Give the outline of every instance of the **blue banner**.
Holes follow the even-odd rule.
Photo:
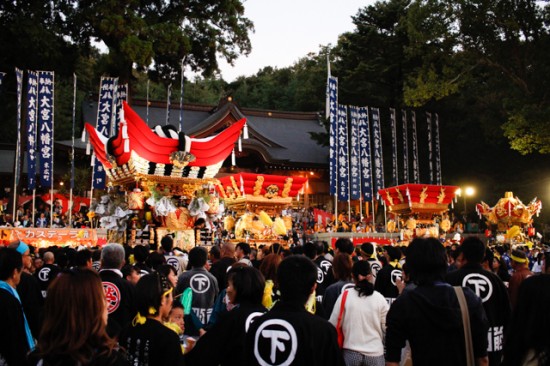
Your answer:
[[[23,71],[17,68],[15,70],[16,74],[17,90],[17,112],[16,116],[17,130],[16,148],[15,167],[15,185],[18,186],[20,177],[21,170],[20,166],[21,156],[21,126],[22,116],[21,112],[22,108],[23,81]]]
[[[40,181],[42,187],[51,187],[53,183],[54,127],[54,72],[46,71],[38,71],[38,117],[39,127],[38,134],[40,165],[39,169]]]
[[[413,110],[412,115],[412,127],[411,131],[412,135],[412,141],[413,175],[413,183],[418,184],[420,180],[419,166],[418,153],[417,132],[416,125],[416,114]]]
[[[338,169],[338,175],[337,179],[338,185],[338,200],[343,201],[349,201],[349,172],[348,137],[347,114],[347,106],[338,104],[337,119],[337,133],[338,149],[337,153]]]
[[[115,108],[116,90],[117,79],[109,77],[102,77],[100,84],[100,91],[98,105],[97,124],[96,126],[97,130],[105,136],[110,137],[110,135]],[[93,160],[92,164],[94,168],[93,175],[93,183],[92,185],[94,189],[104,189],[106,181],[106,173],[103,166],[93,154],[92,158]]]
[[[428,151],[429,155],[428,159],[429,163],[429,180],[430,184],[434,184],[433,158],[432,139],[432,117],[431,113],[427,112],[426,111],[427,131]]]
[[[372,192],[372,175],[371,152],[370,126],[368,112],[368,107],[361,107],[359,110],[359,116],[358,123],[360,151],[361,179],[362,193],[365,201],[371,201],[373,197]]]
[[[435,153],[435,157],[436,183],[437,185],[441,185],[442,183],[441,160],[440,155],[440,147],[439,124],[439,120],[437,112],[435,115],[434,128]]]
[[[396,110],[390,107],[390,119],[391,127],[392,157],[392,185],[396,186],[399,185],[398,172],[398,160],[397,143]]]
[[[359,108],[355,106],[349,106],[350,114],[350,154],[350,199],[355,200],[360,199],[361,195],[361,163],[359,154],[360,150],[359,137]]]
[[[27,145],[27,164],[28,186],[28,190],[34,190],[36,187],[36,180],[37,150],[37,127],[38,105],[38,80],[37,73],[33,71],[28,71],[27,92],[27,110],[26,123]]]
[[[377,197],[378,197],[378,191],[384,188],[384,180],[383,159],[382,138],[381,134],[381,130],[380,113],[378,108],[372,109],[373,145],[373,160],[374,172],[373,176],[374,180],[374,186]]]
[[[329,77],[328,82],[328,89],[329,105],[328,103],[329,115],[329,162],[330,188],[330,194],[335,195],[337,191],[337,179],[338,163],[336,158],[338,146],[337,131],[337,114],[338,92],[338,80],[334,77]]]
[[[403,175],[404,183],[409,183],[409,166],[408,143],[408,131],[407,114],[407,110],[402,110],[402,119],[403,153]]]

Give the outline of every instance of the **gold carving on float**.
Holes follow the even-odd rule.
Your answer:
[[[386,193],[386,197],[388,201],[390,206],[393,206],[394,205],[393,200],[393,199],[390,194],[389,190],[387,190]]]
[[[440,204],[442,203],[445,197],[445,188],[442,187],[440,193],[437,197],[438,198],[438,202],[436,203]]]
[[[420,194],[420,203],[423,204],[424,204],[426,199],[428,196],[428,194],[426,192],[428,188],[429,187],[424,187],[423,186],[422,191]]]
[[[186,167],[189,163],[194,161],[196,157],[192,154],[185,151],[175,151],[170,154],[169,160],[175,167],[182,168]]]
[[[284,185],[282,195],[281,193],[281,197],[286,198],[287,198],[292,186],[293,179],[291,178],[287,178]]]
[[[404,198],[399,188],[396,188],[396,192],[401,203],[405,202],[404,201]]]
[[[266,192],[264,195],[264,197],[271,199],[271,198],[278,197],[279,188],[278,187],[276,184],[271,184],[266,188]]]
[[[260,175],[259,175],[256,180],[255,185],[253,191],[253,196],[260,196],[262,187],[264,181],[264,177]]]

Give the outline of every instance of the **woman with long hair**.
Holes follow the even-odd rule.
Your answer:
[[[355,287],[344,290],[335,303],[329,322],[336,326],[342,310],[343,311],[340,325],[344,335],[343,354],[346,365],[365,365],[384,366],[384,340],[386,317],[389,307],[385,298],[378,292],[374,290],[372,270],[370,264],[366,261],[357,261],[352,268],[352,275]]]
[[[52,365],[124,365],[128,364],[123,354],[119,351],[116,341],[108,336],[106,331],[107,317],[107,304],[100,277],[95,271],[88,269],[77,269],[60,273],[49,286],[44,311],[44,320],[36,348],[29,357],[30,364]]]
[[[329,317],[332,313],[336,300],[345,289],[353,287],[352,276],[352,268],[353,262],[351,256],[346,253],[338,253],[333,260],[332,271],[336,282],[328,286],[325,292],[322,303],[326,316]]]
[[[142,276],[136,286],[136,306],[138,313],[130,325],[122,330],[119,339],[120,346],[127,350],[127,359],[133,365],[184,365],[183,352],[178,335],[163,324],[162,320],[168,318],[173,302],[173,286],[167,278],[157,273]]]
[[[282,260],[282,258],[279,254],[271,253],[266,256],[262,261],[259,268],[265,279],[265,286],[263,299],[262,303],[268,310],[272,307],[280,297],[278,292],[277,279],[277,273],[278,267]]]
[[[544,274],[528,277],[520,285],[517,304],[512,313],[512,319],[507,334],[504,345],[503,366],[546,366],[550,365],[550,334],[548,330],[550,326],[550,317],[547,312],[550,307],[550,275]]]

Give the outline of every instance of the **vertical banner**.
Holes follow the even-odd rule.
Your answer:
[[[403,132],[402,130],[403,142],[403,175],[404,183],[409,183],[409,167],[408,144],[408,131],[407,114],[406,110],[402,110],[402,126]]]
[[[167,125],[169,124],[170,116],[171,98],[171,91],[172,85],[171,82],[168,86],[167,90],[167,94],[166,113],[166,118],[165,125]]]
[[[117,79],[110,77],[102,77],[100,83],[99,99],[98,104],[97,124],[96,126],[97,130],[105,136],[110,137],[110,134],[112,123],[113,114],[115,106],[115,98]],[[94,166],[92,187],[95,189],[104,189],[106,181],[106,173],[102,164],[97,159],[94,154],[92,157],[92,166]]]
[[[19,184],[21,165],[20,163],[21,159],[21,131],[22,113],[21,115],[22,107],[23,81],[23,71],[17,68],[15,70],[16,74],[17,90],[17,112],[16,116],[17,130],[15,158],[14,180],[15,186],[15,192]],[[14,220],[16,219],[14,216]]]
[[[399,185],[398,168],[398,162],[397,139],[397,130],[396,111],[394,108],[390,108],[390,119],[392,136],[391,140],[392,144],[392,182],[395,186]]]
[[[378,191],[384,188],[384,179],[383,160],[383,156],[382,141],[381,132],[380,113],[378,108],[373,108],[372,111],[373,143],[373,155],[374,177],[374,186],[377,198],[378,196]]]
[[[181,132],[183,129],[183,106],[184,86],[184,60],[186,59],[182,59],[181,62],[181,67],[180,94],[179,115],[179,127],[178,131]]]
[[[38,80],[37,73],[33,71],[28,71],[27,92],[27,107],[26,124],[27,146],[27,164],[28,186],[28,190],[34,190],[36,187],[36,175],[37,139],[36,141],[37,133],[38,99]]]
[[[338,200],[343,201],[349,201],[349,172],[348,137],[347,114],[347,106],[338,104],[337,119],[337,143],[338,149],[337,153],[338,169]]]
[[[73,190],[75,181],[75,160],[74,162],[75,154],[75,142],[76,108],[77,84],[77,76],[73,72],[73,95],[72,118],[72,134],[71,157],[71,170],[70,189]],[[70,199],[70,207],[72,207],[72,196]],[[71,220],[71,217],[68,219]],[[72,209],[71,212],[72,214]]]
[[[371,153],[370,124],[369,125],[368,107],[361,107],[359,110],[359,118],[358,123],[360,151],[361,181],[362,194],[365,201],[371,201],[373,197],[372,192],[372,176]],[[367,208],[366,212],[368,212]]]
[[[359,141],[359,108],[355,106],[350,106],[350,137],[351,135],[350,142],[350,200],[358,200],[361,196],[361,172],[360,149],[361,147]]]
[[[54,72],[44,71],[38,71],[38,115],[39,129],[38,133],[39,139],[39,153],[40,151],[39,168],[40,182],[43,187],[49,187],[53,185],[53,153],[54,139]]]
[[[120,113],[123,107],[122,103],[123,101],[128,102],[128,84],[119,84],[117,79],[116,88],[116,97],[115,102],[116,108],[114,114],[112,126],[112,130],[111,137],[117,134],[119,130],[120,117]]]
[[[430,184],[434,184],[433,158],[432,139],[432,117],[431,113],[427,112],[426,111],[427,131],[428,150],[429,156],[429,180]]]
[[[419,183],[420,177],[419,171],[418,150],[417,136],[416,123],[416,114],[413,110],[412,113],[412,124],[411,128],[412,136],[412,144],[413,166],[413,183]]]
[[[437,112],[435,115],[434,127],[435,157],[435,170],[436,184],[441,186],[442,182],[441,162],[440,153],[440,145],[439,124],[439,120]]]
[[[334,77],[329,77],[328,81],[329,101],[328,105],[329,113],[329,160],[330,190],[330,195],[336,195],[337,189],[337,173],[338,167],[336,155],[337,156],[338,141],[337,138],[337,117],[338,87],[338,80]]]
[[[3,85],[4,81],[4,78],[6,74],[5,72],[0,72],[0,93],[2,90]]]

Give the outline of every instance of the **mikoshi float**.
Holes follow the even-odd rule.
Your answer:
[[[240,173],[219,178],[218,192],[223,200],[227,209],[233,211],[235,215],[227,215],[224,219],[224,230],[234,233],[235,241],[244,241],[256,243],[271,243],[275,241],[285,244],[281,239],[292,229],[292,219],[289,215],[285,215],[286,210],[292,206],[293,201],[304,189],[307,178],[296,176],[287,176],[247,173]]]
[[[525,243],[529,240],[526,238],[535,236],[535,231],[533,225],[533,216],[538,215],[542,208],[542,202],[535,197],[529,204],[525,205],[519,198],[514,196],[512,192],[505,192],[504,197],[500,198],[495,205],[491,207],[483,201],[476,205],[476,210],[480,217],[485,219],[489,227],[496,228],[496,236],[497,242],[507,242],[513,244]]]
[[[136,226],[136,220],[131,215],[143,216],[148,225],[144,228],[133,230],[130,242],[134,242],[134,236],[142,230],[147,230],[144,236],[153,241],[153,235],[158,239],[169,233],[175,235],[175,245],[184,248],[196,245],[196,233],[193,229],[194,221],[200,217],[207,219],[223,215],[223,207],[220,203],[215,188],[220,182],[215,178],[225,160],[231,153],[247,120],[242,119],[232,124],[217,134],[204,138],[196,138],[188,136],[169,125],[156,127],[152,129],[124,102],[117,134],[109,138],[87,123],[86,128],[95,155],[104,168],[110,185],[125,193],[122,200],[120,194],[103,196],[92,208],[91,215],[101,216],[99,220],[101,227],[113,229],[117,227],[123,229],[128,225]],[[152,228],[152,214],[161,220],[161,227]]]
[[[449,206],[455,198],[458,187],[454,186],[419,184],[404,184],[379,190],[378,192],[384,203],[388,213],[396,217],[387,221],[386,232],[393,233],[400,231],[403,241],[407,242],[411,240],[415,237],[422,237],[429,236],[438,238],[440,230],[445,233],[451,229],[451,223],[448,216]],[[397,222],[401,223],[398,228]]]

